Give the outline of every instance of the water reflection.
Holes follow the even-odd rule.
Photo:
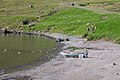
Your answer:
[[[11,68],[22,65],[27,64],[29,64],[36,61],[40,60],[42,56],[46,55],[44,54],[49,54],[53,53],[54,49],[53,51],[52,48],[55,48],[56,47],[56,43],[52,40],[51,40],[44,38],[43,38],[39,36],[22,35],[19,35],[9,34],[5,36],[4,34],[0,34],[0,70],[4,70],[2,69],[6,68],[4,69]],[[51,49],[51,53],[49,50],[48,52],[48,49]]]

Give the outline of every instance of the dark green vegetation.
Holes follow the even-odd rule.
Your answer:
[[[40,60],[46,55],[50,55],[49,56],[53,54],[53,52],[54,54],[56,50],[52,48],[55,48],[56,47],[56,43],[52,40],[50,40],[37,36],[21,35],[9,35],[5,36],[1,34],[0,35],[0,70],[5,69],[7,70],[13,68],[13,69],[17,69],[22,68],[23,65],[29,64],[33,64],[35,62],[39,62],[37,61],[44,62],[44,60]]]
[[[103,38],[107,40],[112,40],[115,42],[120,43],[120,31],[119,33],[120,28],[119,24],[120,20],[120,16],[118,12],[118,14],[100,13],[98,12],[81,9],[73,8],[66,6],[71,4],[67,2],[75,3],[75,5],[85,5],[85,7],[97,8],[97,9],[101,8],[105,8],[105,10],[107,10],[111,11],[111,9],[115,8],[113,11],[116,10],[116,4],[118,5],[118,4],[120,1],[120,0],[38,0],[0,0],[0,6],[1,4],[0,11],[0,27],[6,27],[13,28],[22,29],[26,31],[31,31],[36,30],[34,31],[44,30],[48,31],[48,28],[50,28],[50,32],[57,32],[64,33],[72,35],[78,35],[82,36],[86,34],[88,35],[86,37],[90,40],[102,39]],[[30,20],[30,23],[35,23],[35,26],[29,27],[29,24],[25,25],[23,25],[23,20],[24,20],[26,19]],[[90,26],[96,26],[96,31],[92,33],[87,31],[87,28]],[[117,5],[117,9],[119,9],[119,5],[118,7]]]

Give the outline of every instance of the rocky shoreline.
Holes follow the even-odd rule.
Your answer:
[[[56,42],[69,41],[69,37],[66,35],[67,36],[64,35],[60,35],[59,33],[59,36],[55,35],[54,37],[54,34],[47,32],[41,31],[35,32],[37,31],[30,32],[26,32],[22,30],[8,30],[4,28],[2,28],[1,30],[0,28],[0,33],[7,35],[8,34],[13,34],[26,35],[37,35],[46,37],[50,39],[56,40]],[[52,35],[51,36],[51,34],[52,34]]]
[[[10,30],[2,28],[1,30],[0,28],[0,33],[2,33],[6,35],[9,34],[17,34],[22,35],[20,34],[26,35],[24,34],[29,35],[36,35],[43,36],[47,37],[51,39],[56,39],[53,37],[49,36],[49,33],[40,31],[36,32],[35,31],[31,32],[26,32],[22,30]]]
[[[55,58],[51,60],[48,62],[36,67],[29,70],[26,70],[13,73],[1,75],[0,78],[0,80],[11,80],[11,79],[8,78],[12,78],[12,80],[115,80],[119,80],[120,78],[119,73],[120,75],[120,45],[112,43],[112,42],[102,40],[89,42],[89,41],[80,37],[74,36],[70,36],[57,33],[49,33],[49,36],[52,37],[56,38],[56,39],[60,37],[61,38],[69,38],[70,40],[71,41],[66,41],[60,42],[66,45],[62,48],[65,49],[68,47],[70,47],[74,46],[79,48],[82,49],[86,48],[87,49],[89,54],[88,58],[83,59],[75,58],[65,58],[61,55],[60,54]]]

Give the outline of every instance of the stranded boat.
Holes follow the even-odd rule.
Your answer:
[[[66,51],[62,51],[61,53],[64,57],[68,58],[72,57],[73,58],[87,58],[88,56],[88,51],[86,50],[64,50]]]

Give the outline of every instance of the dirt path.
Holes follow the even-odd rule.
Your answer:
[[[58,3],[61,4],[63,6],[72,7],[82,9],[94,11],[102,13],[111,14],[120,14],[119,12],[112,12],[107,10],[101,9],[90,8],[86,7],[78,6],[73,6],[70,4],[75,3],[76,5],[76,2],[68,2],[64,3]]]
[[[0,80],[4,79],[5,80],[10,80],[5,78],[15,77],[30,76],[31,80],[119,80],[120,78],[120,45],[113,44],[112,42],[102,41],[87,42],[86,40],[79,37],[69,36],[58,34],[51,34],[51,36],[56,37],[65,37],[70,38],[70,41],[66,42],[62,42],[66,45],[64,48],[71,46],[75,46],[81,48],[81,47],[88,48],[89,56],[89,58],[80,59],[78,58],[63,58],[60,54],[56,57],[58,58],[53,59],[50,61],[44,64],[30,70],[22,71],[9,74],[7,74],[0,76]],[[27,79],[23,79],[21,80],[25,80]],[[13,80],[15,80],[14,78]]]
[[[88,10],[95,11],[103,13],[112,14],[120,14],[120,13],[116,12],[113,12],[101,9],[96,9],[85,7],[79,6],[75,6],[73,7],[78,8]]]

